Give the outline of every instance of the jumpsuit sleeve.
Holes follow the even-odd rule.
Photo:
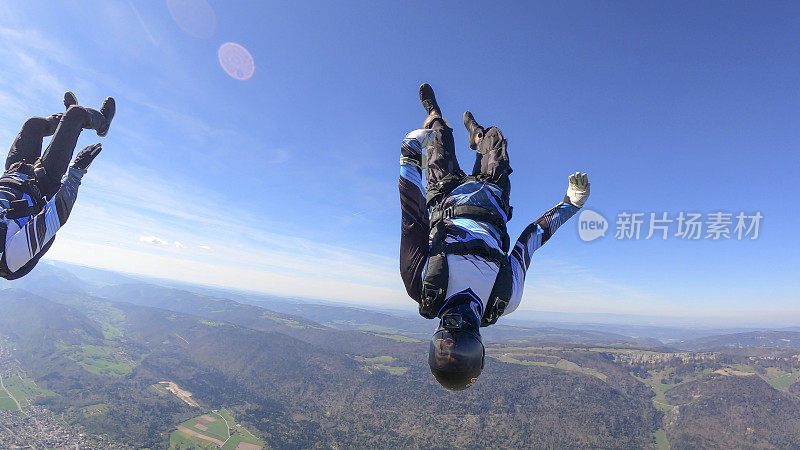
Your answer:
[[[29,220],[20,230],[6,238],[5,254],[4,255],[8,269],[13,272],[18,270],[39,253],[45,245],[54,237],[56,233],[66,222],[76,200],[78,188],[82,177],[87,171],[70,167],[67,172],[58,191],[38,214]]]
[[[429,220],[422,175],[423,148],[420,140],[412,137],[406,137],[403,141],[401,149],[399,188],[401,208],[401,233],[400,266],[401,276],[409,296],[417,302],[421,302],[423,272],[428,259],[429,241]]]
[[[510,301],[503,315],[511,313],[519,306],[523,292],[526,273],[530,265],[533,253],[548,241],[554,232],[577,212],[579,208],[567,202],[563,202],[548,211],[537,220],[526,227],[516,242],[509,256],[509,260],[512,272],[512,293]]]

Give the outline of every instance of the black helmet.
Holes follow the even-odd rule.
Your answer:
[[[475,383],[483,368],[485,351],[479,331],[479,322],[469,305],[463,305],[451,309],[442,315],[439,327],[431,339],[429,350],[429,364],[432,374],[441,385],[450,390],[463,390]]]

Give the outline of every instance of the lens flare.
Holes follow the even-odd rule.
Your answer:
[[[202,38],[208,38],[212,36],[216,30],[217,22],[216,16],[214,10],[206,0],[167,0],[167,6],[171,16],[178,26],[185,32],[193,37]]]
[[[220,64],[227,74],[233,78],[239,80],[247,80],[253,76],[255,69],[254,60],[251,54],[245,48],[238,44],[234,43],[225,43],[220,48],[218,54]]]

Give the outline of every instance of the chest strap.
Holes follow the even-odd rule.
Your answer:
[[[482,258],[499,266],[499,270],[481,320],[481,326],[493,325],[503,313],[510,300],[512,288],[512,274],[510,265],[506,254],[495,248],[490,246],[481,239],[476,239],[465,242],[445,242],[446,232],[443,221],[439,221],[432,237],[427,269],[423,282],[419,311],[422,316],[431,319],[436,317],[445,305],[447,301],[446,294],[449,282],[449,266],[447,260],[447,255],[470,255]]]
[[[436,230],[445,219],[464,218],[491,224],[500,232],[501,247],[504,252],[508,252],[510,243],[505,220],[502,216],[491,210],[481,207],[473,205],[456,205],[444,209],[438,208],[434,209],[430,215],[430,230]]]

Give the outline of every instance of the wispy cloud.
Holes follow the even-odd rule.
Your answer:
[[[145,170],[127,169],[105,166],[101,177],[91,172],[84,178],[76,207],[48,257],[60,260],[167,278],[253,289],[267,289],[288,295],[309,296],[351,301],[404,302],[405,293],[400,283],[394,258],[341,247],[322,240],[312,240],[291,224],[264,217],[253,211],[228,207],[223,210],[216,205],[227,204],[221,195],[190,185],[183,185]],[[114,245],[98,244],[98,239],[118,242]],[[374,298],[377,291],[383,297]]]

